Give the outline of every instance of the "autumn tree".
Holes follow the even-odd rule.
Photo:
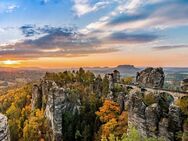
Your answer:
[[[133,81],[133,77],[126,77],[122,79],[123,84],[130,85]]]
[[[43,138],[43,136],[42,136],[45,129],[46,131],[45,122],[44,111],[42,110],[37,109],[36,112],[33,113],[25,123],[25,125],[23,131],[23,137],[24,141],[33,141],[37,140],[36,141]]]
[[[111,120],[111,119],[116,118],[120,115],[120,107],[118,103],[117,105],[117,103],[110,100],[105,100],[104,104],[103,105],[99,110],[99,111],[96,112],[97,116],[99,116],[99,117],[101,121],[101,122],[106,123]]]
[[[121,136],[127,131],[128,123],[128,116],[127,112],[120,113],[120,106],[116,102],[109,100],[105,100],[105,101],[102,107],[96,113],[102,123],[103,123],[101,127],[101,133],[98,134],[101,134],[101,139],[109,137],[110,134],[113,134],[119,137],[120,136]]]

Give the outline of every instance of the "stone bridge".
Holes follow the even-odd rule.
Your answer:
[[[141,87],[140,87],[136,85],[124,85],[122,86],[128,89],[133,89],[137,91],[141,91],[145,92],[146,91],[154,93],[159,93],[163,94],[162,93],[171,95],[174,99],[175,102],[176,100],[181,99],[187,97],[188,99],[188,92],[178,91],[174,91],[165,89],[155,88]]]

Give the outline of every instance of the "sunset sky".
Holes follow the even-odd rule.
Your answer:
[[[52,68],[69,67],[92,66],[115,66],[121,64],[131,64],[137,66],[161,66],[188,67],[188,0],[0,0],[0,67],[35,67]]]

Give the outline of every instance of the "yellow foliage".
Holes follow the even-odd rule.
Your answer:
[[[128,85],[132,83],[133,81],[133,77],[126,77],[122,79],[123,83]]]
[[[117,125],[117,120],[114,118],[111,119],[111,120],[106,123],[107,124],[102,125],[102,136],[106,137],[110,135],[110,132],[111,134]]]
[[[156,103],[156,98],[154,94],[152,93],[148,93],[144,95],[143,100],[145,104],[149,106],[150,105],[154,103]]]
[[[44,127],[44,122],[45,120],[44,115],[44,111],[42,110],[37,109],[33,116],[31,115],[29,119],[25,122],[25,125],[23,131],[23,137],[25,141],[31,141],[40,140],[42,131],[42,130],[46,129]]]
[[[178,105],[183,112],[188,115],[188,98],[181,98],[183,99],[179,99],[176,101],[176,105]]]

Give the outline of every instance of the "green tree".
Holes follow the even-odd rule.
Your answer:
[[[109,82],[108,77],[109,76],[105,75],[102,81],[102,95],[107,96],[107,95],[109,92]]]

